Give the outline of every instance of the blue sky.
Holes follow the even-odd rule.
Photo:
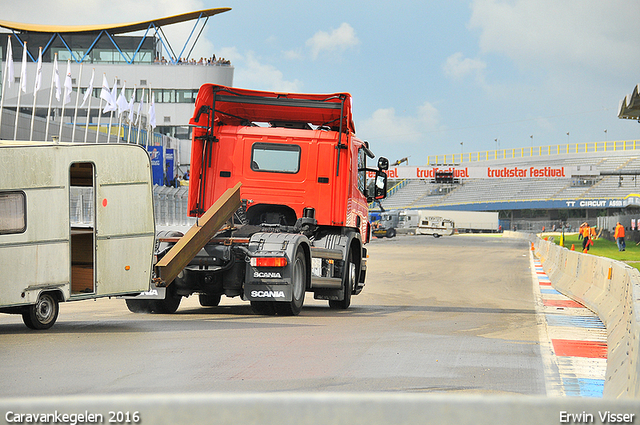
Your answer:
[[[325,0],[321,2],[224,0],[169,0],[138,2],[119,0],[64,0],[53,4],[47,0],[0,0],[3,20],[36,23],[84,24],[93,23],[116,23],[150,19],[211,7],[231,7],[232,11],[212,17],[193,55],[199,57],[214,54],[230,59],[235,67],[234,86],[245,88],[316,93],[349,92],[353,95],[357,134],[370,142],[374,152],[394,160],[408,156],[410,165],[425,165],[430,155],[526,147],[611,140],[640,139],[640,123],[617,119],[619,101],[640,82],[640,32],[636,31],[640,16],[640,3],[636,0],[474,0],[370,2]],[[171,40],[178,44],[187,38],[193,24],[183,24],[165,28]]]

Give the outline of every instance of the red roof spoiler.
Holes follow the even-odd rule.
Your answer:
[[[234,88],[212,84],[203,84],[199,90],[196,102],[194,115],[190,121],[190,125],[206,126],[210,124],[207,120],[211,108],[215,110],[215,121],[231,125],[247,125],[253,122],[298,122],[355,132],[351,109],[351,95],[347,93],[323,94],[307,94],[268,92]]]

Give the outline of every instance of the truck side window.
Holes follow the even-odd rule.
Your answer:
[[[357,178],[357,184],[358,190],[366,196],[366,171],[362,169],[366,168],[366,153],[361,147],[358,151],[357,162],[358,169],[363,171],[358,171]]]
[[[290,173],[294,174],[298,172],[300,168],[301,147],[297,145],[289,145],[270,143],[256,143],[252,145],[251,168],[253,171],[264,172],[273,172]]]
[[[23,233],[26,229],[26,197],[24,192],[0,192],[0,234]]]

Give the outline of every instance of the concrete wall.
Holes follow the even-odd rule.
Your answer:
[[[604,387],[604,397],[640,398],[640,387],[638,362],[640,361],[640,273],[635,269],[621,262],[569,250],[535,237],[534,243],[535,255],[539,257],[555,289],[564,294],[580,302],[596,313],[606,326],[608,337],[608,351],[607,368]]]

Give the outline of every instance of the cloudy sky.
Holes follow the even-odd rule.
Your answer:
[[[231,7],[232,11],[212,17],[194,53],[194,57],[216,55],[231,60],[235,68],[234,86],[243,88],[317,93],[350,92],[353,96],[357,135],[369,141],[375,153],[393,160],[408,156],[410,165],[425,165],[429,155],[539,146],[612,140],[640,139],[640,123],[617,119],[619,101],[640,82],[640,32],[636,31],[640,16],[640,3],[636,0],[464,0],[374,2],[326,0],[321,2],[225,0],[161,0],[157,1],[99,0],[26,0],[0,0],[1,20],[45,24],[88,24],[134,22],[208,8]],[[164,28],[174,44],[184,43],[193,23]]]

